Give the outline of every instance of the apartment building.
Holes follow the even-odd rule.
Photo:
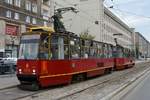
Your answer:
[[[136,54],[137,58],[145,58],[150,57],[150,42],[146,40],[144,36],[140,35],[142,34],[138,32],[135,32],[135,42],[136,50]]]
[[[116,37],[117,41],[117,45],[118,44],[126,48],[128,48],[132,50],[134,49],[133,39],[134,29],[131,28],[120,19],[109,10],[105,7],[104,10],[104,31],[103,36],[104,42],[109,43],[114,45],[116,44],[114,40]]]
[[[84,32],[87,32],[95,37],[94,39],[101,42],[109,43],[113,45],[116,45],[114,38],[118,38],[117,39],[118,44],[126,48],[133,49],[133,41],[132,37],[134,32],[134,30],[130,29],[128,25],[126,25],[126,24],[103,5],[103,0],[60,0],[54,0],[56,1],[56,5],[55,6],[59,8],[66,7],[72,7],[76,8],[79,12],[77,13],[67,12],[67,13],[62,16],[64,16],[63,19],[64,24],[67,30],[75,33],[80,34]],[[122,36],[115,37],[114,34],[122,34]]]
[[[13,57],[17,57],[18,54],[17,54],[19,42],[19,40],[21,33],[27,31],[30,27],[39,26],[50,26],[51,24],[49,20],[49,19],[52,15],[51,11],[52,11],[50,7],[51,7],[51,3],[52,4],[50,0],[0,0],[0,38],[0,57],[4,57],[6,56]]]
[[[99,40],[98,41],[102,40],[102,35],[101,37],[103,26],[102,28],[103,22],[103,14],[104,16],[103,1],[101,0],[55,0],[55,6],[57,10],[57,8],[70,7],[74,7],[78,12],[79,13],[74,13],[70,11],[67,12],[63,14],[63,18],[62,20],[67,30],[75,33],[79,35],[80,34],[86,32],[87,32],[92,35],[95,36],[95,40]]]

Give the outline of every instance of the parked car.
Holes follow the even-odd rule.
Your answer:
[[[1,58],[0,61],[0,74],[3,74],[7,72],[15,72],[16,70],[17,58],[13,58],[10,57],[6,58]]]

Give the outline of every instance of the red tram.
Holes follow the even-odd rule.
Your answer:
[[[111,72],[114,69],[118,70],[123,69],[127,66],[127,67],[135,65],[133,59],[129,57],[131,55],[127,54],[130,50],[126,50],[126,55],[128,55],[128,56],[124,57],[123,52],[124,49],[120,46],[116,47],[110,44],[103,43],[96,41],[79,38],[79,37],[72,33],[67,32],[63,33],[56,33],[50,28],[46,28],[40,27],[38,28],[34,28],[29,32],[23,33],[21,37],[20,44],[19,56],[17,64],[17,76],[22,86],[26,85],[31,86],[34,90],[38,90],[40,86],[41,87],[45,87],[53,85],[65,84],[69,84],[73,81],[80,80],[82,80],[86,78],[95,76],[100,75]],[[117,51],[120,50],[120,52]]]

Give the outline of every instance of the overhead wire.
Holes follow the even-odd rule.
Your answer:
[[[88,21],[94,24],[95,24],[95,22],[89,18],[84,16],[79,15],[77,16],[84,17],[83,20]],[[59,2],[54,2],[54,4],[60,7],[64,8],[65,6],[61,4],[57,3]],[[73,26],[71,25],[70,25],[71,28]],[[74,23],[72,20],[72,24]],[[69,5],[71,5],[70,3]],[[72,3],[72,5],[73,5],[73,4]],[[76,15],[77,15],[77,14],[76,13]],[[86,13],[86,15],[87,15],[87,14]]]
[[[123,21],[124,22],[129,26],[133,26],[135,25],[130,25],[131,24],[133,23],[131,23],[129,24],[129,21],[128,19],[123,16],[125,16],[123,12],[119,12],[117,11],[116,13],[120,13],[120,15],[118,14],[118,15]],[[119,9],[118,5],[112,0],[111,0],[113,5],[114,6],[118,9]]]
[[[124,13],[132,15],[139,17],[150,19],[150,17],[148,16],[142,15],[135,13],[122,10],[121,9],[111,8],[112,9],[117,10]]]
[[[96,23],[94,22],[98,20],[98,19],[93,16],[90,15],[85,11],[81,9],[79,9],[80,11],[78,12],[81,12],[87,15],[93,19],[94,19],[96,20],[92,22]],[[63,0],[65,3],[72,6],[72,4],[75,8],[78,4],[73,4],[65,0]]]

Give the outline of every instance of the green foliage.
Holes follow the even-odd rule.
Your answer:
[[[89,34],[89,31],[87,30],[83,32],[80,34],[80,36],[81,38],[86,39],[92,40],[96,37],[95,36],[91,36],[93,35]]]

